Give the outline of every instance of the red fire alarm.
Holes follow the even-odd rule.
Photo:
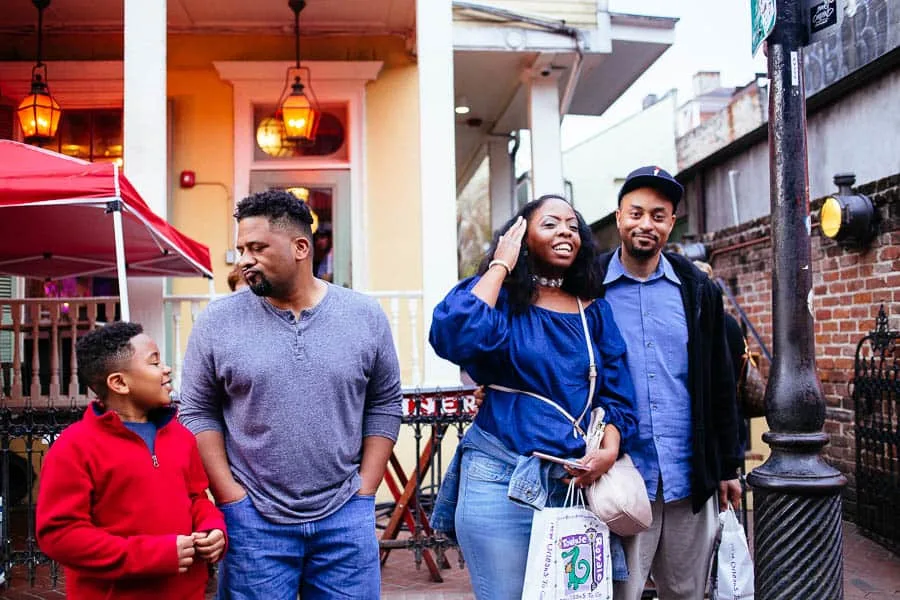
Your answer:
[[[195,171],[185,170],[180,173],[180,186],[183,188],[193,188],[196,182]]]

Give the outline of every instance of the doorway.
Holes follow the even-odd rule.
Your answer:
[[[250,175],[250,192],[255,193],[273,189],[289,190],[308,204],[314,216],[314,242],[317,248],[314,258],[314,274],[343,287],[352,287],[351,225],[350,210],[350,170],[253,170]]]

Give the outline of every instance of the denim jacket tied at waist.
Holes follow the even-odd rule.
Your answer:
[[[461,473],[462,454],[467,450],[477,450],[514,468],[509,484],[508,497],[513,502],[537,510],[545,508],[549,496],[550,480],[568,476],[562,466],[544,461],[532,456],[523,456],[509,450],[494,436],[473,424],[460,442],[446,472],[438,493],[430,521],[432,529],[441,532],[456,544],[455,525],[455,514],[457,505]],[[620,537],[610,533],[610,547],[613,566],[613,578],[617,581],[628,580],[628,570]]]

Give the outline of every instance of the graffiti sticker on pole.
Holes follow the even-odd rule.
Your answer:
[[[774,27],[776,19],[776,9],[775,0],[751,0],[752,51],[752,55],[755,56],[763,42],[769,35]]]
[[[809,34],[808,45],[832,36],[840,25],[847,8],[848,0],[804,0],[804,19],[807,25]]]

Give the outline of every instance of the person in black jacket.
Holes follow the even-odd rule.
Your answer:
[[[603,292],[627,345],[627,360],[637,392],[639,431],[636,441],[626,448],[645,480],[653,508],[653,525],[646,531],[624,540],[630,580],[615,585],[615,600],[639,600],[648,575],[652,575],[660,600],[692,600],[703,597],[717,526],[718,510],[740,503],[741,491],[737,472],[741,462],[738,442],[734,376],[725,336],[724,314],[720,290],[684,256],[662,252],[675,223],[675,213],[684,188],[665,170],[653,166],[636,169],[627,178],[619,194],[619,206],[616,215],[621,247],[599,257],[597,266],[603,282]]]
[[[726,311],[724,314],[726,342],[730,353],[733,372],[736,381],[738,437],[740,453],[744,455],[748,447],[749,441],[748,425],[741,406],[738,381],[743,369],[744,355],[746,347],[746,340],[739,321]],[[708,263],[695,260],[694,264],[697,268],[708,276],[711,281],[715,281],[712,268]]]

